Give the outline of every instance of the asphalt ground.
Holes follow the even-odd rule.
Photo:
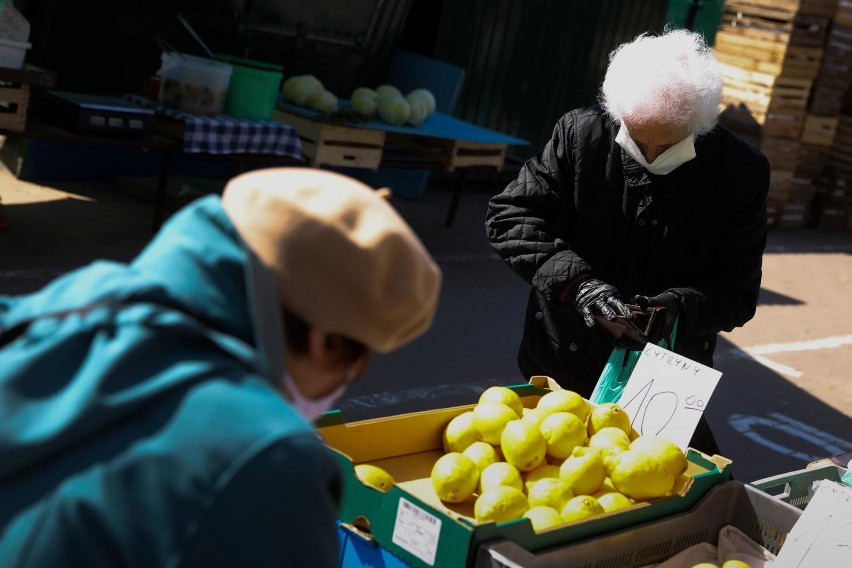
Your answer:
[[[720,335],[715,367],[724,374],[705,411],[724,455],[733,460],[734,477],[744,482],[805,468],[810,461],[852,450],[852,255],[852,231],[772,230],[764,259],[764,281],[756,317],[742,328]],[[391,201],[414,228],[444,271],[444,283],[433,327],[421,338],[389,355],[375,356],[365,377],[350,388],[338,405],[349,421],[473,403],[487,386],[520,384],[528,379],[520,375],[515,362],[528,286],[496,257],[485,239],[483,223],[488,194],[479,190],[464,193],[453,228],[443,226],[452,194],[431,188],[417,202],[395,198]],[[34,291],[55,277],[97,259],[128,261],[151,239],[151,203],[118,191],[112,184],[56,184],[49,187],[21,182],[5,170],[0,172],[0,211],[9,219],[10,230],[0,233],[0,294],[22,294]]]

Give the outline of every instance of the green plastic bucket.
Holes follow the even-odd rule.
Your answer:
[[[218,60],[231,64],[233,69],[225,105],[225,112],[235,117],[262,120],[268,120],[272,118],[281,81],[283,77],[283,71],[282,66],[237,57],[222,55],[216,55]]]

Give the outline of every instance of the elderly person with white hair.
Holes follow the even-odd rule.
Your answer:
[[[311,169],[289,168],[249,172],[230,181],[222,194],[198,199],[176,214],[132,263],[97,262],[63,276],[36,293],[18,297],[0,296],[0,528],[0,567],[224,566],[239,567],[336,567],[339,563],[336,518],[343,480],[336,458],[317,435],[312,424],[366,368],[371,352],[388,353],[420,336],[430,327],[439,295],[441,272],[422,243],[389,203],[369,187],[338,174]]]
[[[621,333],[607,322],[631,314],[625,303],[664,307],[669,332],[677,317],[676,352],[711,367],[718,333],[743,325],[754,317],[761,280],[761,268],[767,233],[766,212],[770,168],[763,154],[717,122],[722,95],[722,79],[717,62],[701,36],[686,30],[671,30],[658,36],[642,35],[612,51],[598,105],[572,110],[560,118],[545,148],[525,163],[516,179],[490,200],[486,223],[489,242],[509,266],[531,285],[518,363],[523,376],[549,375],[564,387],[589,397]],[[705,422],[701,422],[692,446],[711,453],[719,450]]]

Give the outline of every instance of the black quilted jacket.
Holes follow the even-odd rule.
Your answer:
[[[544,373],[558,380],[563,386],[589,396],[613,347],[612,340],[601,328],[589,329],[570,304],[559,302],[558,295],[574,277],[586,271],[618,288],[625,300],[635,294],[652,295],[673,289],[682,305],[675,351],[710,366],[717,333],[743,325],[754,316],[760,286],[762,256],[766,241],[766,205],[770,171],[765,157],[721,125],[696,140],[696,157],[665,176],[652,176],[652,203],[639,205],[641,190],[625,191],[621,163],[621,150],[614,140],[619,128],[597,106],[571,111],[560,119],[547,146],[524,165],[516,179],[490,201],[486,222],[487,236],[496,251],[514,271],[532,285],[518,360],[523,377]]]

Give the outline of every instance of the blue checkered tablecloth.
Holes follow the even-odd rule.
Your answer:
[[[125,99],[139,106],[153,109],[159,114],[182,121],[185,125],[184,142],[183,151],[189,153],[279,155],[302,160],[304,157],[297,132],[292,126],[272,120],[257,120],[238,118],[225,114],[213,116],[202,116],[190,114],[162,106],[143,97],[135,95],[126,95]]]

